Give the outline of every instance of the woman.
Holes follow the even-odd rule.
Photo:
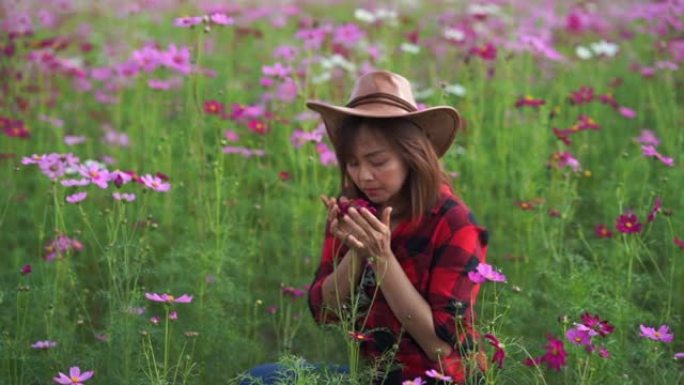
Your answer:
[[[377,382],[396,384],[419,377],[427,380],[426,371],[433,370],[460,383],[473,371],[468,368],[475,361],[482,366],[482,355],[475,354],[477,335],[473,329],[474,313],[472,309],[480,286],[468,280],[468,273],[486,259],[487,231],[476,224],[470,210],[453,192],[438,160],[449,148],[461,123],[460,115],[452,107],[440,106],[418,111],[407,79],[386,70],[366,73],[358,79],[349,102],[343,107],[310,100],[306,106],[321,114],[339,161],[342,195],[339,199],[320,197],[329,211],[321,262],[309,291],[309,305],[315,320],[320,323],[338,322],[351,316],[355,329],[352,334],[361,341],[361,350],[371,363],[390,352],[394,354],[394,364]]]

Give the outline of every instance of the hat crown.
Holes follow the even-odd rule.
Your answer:
[[[400,75],[386,71],[371,71],[359,77],[353,89],[349,100],[347,106],[359,104],[363,104],[361,101],[365,99],[376,99],[388,98],[399,104],[404,105],[404,109],[408,111],[416,111],[417,107],[410,83],[407,79]]]

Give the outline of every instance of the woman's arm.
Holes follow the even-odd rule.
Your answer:
[[[431,360],[436,361],[451,354],[452,350],[449,344],[438,337],[435,331],[434,322],[430,305],[415,288],[408,278],[391,250],[385,255],[378,256],[372,264],[376,275],[378,284],[391,310],[406,330],[416,341]]]
[[[325,278],[322,285],[322,296],[323,302],[322,306],[324,310],[336,309],[339,310],[341,305],[347,303],[352,292],[352,288],[357,285],[365,263],[364,258],[360,257],[358,252],[350,249],[330,275]]]

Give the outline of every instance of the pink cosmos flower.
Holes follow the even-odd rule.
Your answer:
[[[60,372],[58,377],[54,377],[53,380],[57,383],[63,385],[69,385],[71,384],[76,385],[80,385],[84,382],[88,380],[94,375],[94,371],[87,371],[82,374],[79,367],[74,366],[70,368],[69,372],[69,376],[65,375],[64,373]]]
[[[180,17],[175,19],[173,25],[177,27],[186,28],[192,27],[201,23],[202,23],[202,17],[200,16],[186,16],[184,17]]]
[[[651,145],[652,147],[656,147],[660,144],[660,140],[659,139],[652,130],[646,129],[642,130],[641,129],[641,133],[639,137],[635,137],[634,139],[639,143],[643,145]]]
[[[643,155],[647,157],[654,157],[660,161],[667,166],[672,167],[674,166],[673,158],[664,156],[657,151],[653,145],[642,145],[641,147]]]
[[[319,159],[321,164],[325,166],[332,165],[337,165],[338,161],[334,151],[331,151],[327,144],[323,142],[319,142],[321,143],[316,144],[316,150],[319,154]]]
[[[114,183],[117,188],[119,188],[123,185],[128,183],[132,181],[133,177],[132,176],[129,172],[122,171],[117,169],[109,174],[109,180]]]
[[[229,141],[231,142],[235,142],[239,140],[239,136],[238,133],[233,130],[226,130],[224,134],[225,138]]]
[[[571,153],[566,151],[567,152],[561,152],[554,155],[554,157],[557,157],[557,166],[560,168],[569,167],[574,171],[572,172],[577,172],[581,171],[581,164]]]
[[[178,319],[178,315],[176,311],[171,311],[169,314],[169,319],[174,321]]]
[[[668,343],[672,342],[675,334],[671,333],[668,326],[664,324],[660,326],[657,330],[655,328],[647,326],[641,323],[640,328],[640,336],[646,338],[661,342]]]
[[[230,17],[223,13],[213,13],[209,15],[209,21],[214,24],[219,25],[233,25],[234,23],[234,19]]]
[[[488,280],[494,282],[506,282],[506,276],[499,272],[494,270],[494,269],[491,265],[484,263],[479,263],[475,271],[468,272],[468,276],[471,281],[475,283],[482,283]]]
[[[96,163],[92,163],[88,165],[80,165],[78,168],[78,172],[83,176],[89,179],[91,183],[92,183],[105,190],[108,186],[109,178],[109,171],[100,165]]]
[[[169,68],[174,70],[184,75],[189,75],[192,70],[192,66],[190,62],[190,53],[188,47],[183,47],[179,48],[174,44],[169,44],[167,51],[161,53],[162,57],[161,60],[162,64]]]
[[[114,192],[112,195],[115,200],[130,202],[134,201],[136,199],[136,195],[133,193],[126,193]]]
[[[299,298],[303,296],[307,293],[307,291],[299,288],[295,288],[290,286],[285,286],[281,287],[281,292],[286,296],[290,296],[293,300]]]
[[[295,59],[299,51],[299,50],[296,46],[288,45],[282,45],[275,48],[272,55],[274,59],[283,59],[287,61],[291,61]]]
[[[406,380],[402,382],[402,385],[425,385],[426,383],[421,377],[417,377],[412,380]]]
[[[349,48],[353,47],[359,43],[365,36],[365,32],[354,23],[347,23],[336,28],[333,33],[333,37],[332,41],[336,44],[340,44],[345,47]]]
[[[543,99],[536,99],[528,95],[529,96],[522,97],[517,100],[514,107],[518,108],[526,106],[533,107],[538,107],[545,104],[545,100]]]
[[[137,67],[148,73],[154,72],[157,68],[161,65],[162,55],[158,49],[152,46],[146,45],[142,49],[134,51],[132,54],[131,60],[135,63]]]
[[[75,239],[72,239],[64,235],[59,235],[53,240],[45,246],[45,253],[44,258],[47,262],[51,262],[56,258],[61,258],[68,252],[72,250],[79,251],[83,250],[83,246],[81,242]]]
[[[157,315],[155,315],[151,317],[149,321],[151,323],[154,325],[158,325],[159,324],[161,320],[159,316]]]
[[[577,105],[585,104],[591,102],[594,98],[594,89],[590,87],[582,86],[577,91],[572,91],[569,97],[568,97],[570,104]]]
[[[145,186],[155,191],[162,192],[168,192],[170,189],[170,183],[163,181],[159,176],[154,176],[147,174],[139,178]]]
[[[439,372],[434,369],[430,369],[425,371],[426,376],[437,379],[437,380],[446,381],[453,381],[452,377],[450,376],[445,375]]]
[[[622,233],[638,233],[641,231],[642,225],[639,221],[637,216],[630,210],[628,210],[619,216],[616,221],[616,229]]]
[[[169,294],[163,293],[164,294],[150,293],[145,293],[145,297],[149,300],[154,302],[158,302],[170,304],[177,303],[190,303],[193,297],[186,294],[184,294],[177,298]]]
[[[41,350],[45,350],[53,348],[57,346],[57,344],[55,341],[47,340],[40,340],[35,342],[35,343],[31,345],[32,348]]]
[[[283,79],[288,78],[291,74],[293,70],[291,66],[285,66],[278,62],[271,66],[262,66],[262,74],[267,76],[279,78]]]
[[[65,135],[64,138],[64,143],[67,145],[71,146],[83,143],[87,140],[85,136]]]
[[[78,186],[80,187],[85,186],[90,184],[90,180],[88,179],[83,178],[79,179],[62,179],[60,182],[63,186],[68,187],[74,187]]]
[[[678,352],[680,353],[675,353],[673,357],[676,360],[683,360],[684,358],[684,352]]]
[[[66,201],[69,203],[74,204],[83,201],[87,196],[87,192],[79,192],[74,194],[66,196]]]
[[[627,119],[632,119],[636,117],[636,112],[633,110],[627,107],[622,106],[618,108],[619,113],[624,117],[629,118]]]
[[[23,276],[30,274],[32,271],[32,265],[30,264],[26,264],[22,267],[21,271],[21,275],[25,275]]]
[[[591,340],[590,329],[583,325],[577,325],[574,327],[569,329],[566,333],[566,337],[571,343],[579,345],[583,345],[587,346],[591,345]]]

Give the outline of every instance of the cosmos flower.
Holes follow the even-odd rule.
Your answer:
[[[684,240],[682,240],[679,238],[675,236],[673,240],[675,244],[681,248],[682,249],[684,249]]]
[[[402,385],[426,385],[426,383],[421,377],[417,377],[412,380],[406,380],[402,382]]]
[[[516,101],[515,106],[516,108],[520,108],[525,106],[534,107],[538,107],[545,104],[545,100],[541,99],[536,99],[531,96],[527,95],[528,96],[521,97]]]
[[[497,364],[498,368],[502,369],[504,359],[505,361],[506,353],[504,347],[505,347],[493,334],[488,333],[483,336],[495,350],[494,354],[492,357],[492,362]]]
[[[84,382],[88,380],[94,375],[94,371],[87,371],[82,374],[79,367],[75,366],[70,368],[68,376],[60,371],[58,377],[54,377],[53,380],[57,383],[63,385],[67,385],[71,384],[76,385],[80,385]]]
[[[595,226],[594,231],[596,235],[600,238],[610,238],[614,235],[612,231],[608,229],[608,227],[603,224],[599,224]]]
[[[57,342],[49,340],[40,340],[35,342],[35,343],[31,345],[31,348],[42,350],[45,350],[53,348],[57,346]]]
[[[451,376],[448,376],[441,373],[433,369],[430,369],[425,371],[426,376],[442,381],[451,381],[453,380]]]
[[[223,113],[224,109],[224,105],[221,103],[215,100],[208,100],[204,102],[203,107],[204,112],[208,114],[216,115],[220,115]]]
[[[524,362],[525,365],[532,366],[538,365],[544,363],[551,369],[558,371],[567,364],[567,353],[564,347],[563,341],[555,338],[550,335],[547,338],[546,353],[543,355],[533,359],[526,359]]]
[[[66,197],[66,201],[69,203],[74,204],[83,201],[88,196],[87,192],[78,192],[73,194]]]
[[[147,174],[140,178],[141,182],[147,187],[155,191],[162,192],[166,192],[170,190],[170,184],[162,180],[162,178],[148,174]]]
[[[344,216],[348,214],[349,211],[352,207],[360,211],[361,208],[366,208],[373,215],[377,215],[377,208],[373,207],[371,203],[361,198],[356,198],[358,199],[340,201],[338,205],[339,209],[338,218],[341,220]]]
[[[506,282],[506,276],[498,271],[495,271],[491,265],[484,263],[479,263],[475,271],[468,272],[468,276],[471,281],[475,283],[482,283],[486,281],[499,282]]]
[[[661,211],[662,207],[662,201],[660,197],[656,197],[654,203],[654,205],[647,215],[647,223],[648,223],[652,222],[655,218],[657,213]]]
[[[660,140],[655,134],[652,130],[646,129],[642,130],[641,131],[640,136],[634,138],[637,142],[643,145],[650,145],[654,147],[656,147],[660,144]]]
[[[569,329],[566,333],[566,337],[571,343],[579,345],[583,345],[587,346],[591,345],[591,340],[590,329],[583,325],[577,325],[574,327]]]
[[[637,216],[629,209],[617,218],[616,223],[616,229],[622,233],[638,233],[641,231],[642,225],[639,221]]]
[[[668,343],[672,342],[675,334],[671,333],[668,326],[664,324],[660,326],[657,330],[653,327],[651,327],[641,324],[640,327],[640,336],[646,338],[661,342]]]
[[[135,200],[137,196],[133,193],[126,193],[114,192],[112,195],[113,199],[121,201],[122,200],[127,202],[131,202]]]
[[[612,333],[615,327],[607,321],[600,318],[598,314],[594,315],[586,312],[581,315],[582,324],[589,328],[593,330],[597,333],[602,336],[606,336]]]
[[[178,303],[190,303],[193,297],[186,294],[184,294],[177,298],[172,295],[164,293],[163,294],[151,293],[145,293],[145,297],[149,300],[155,302],[165,303],[169,304]]]

